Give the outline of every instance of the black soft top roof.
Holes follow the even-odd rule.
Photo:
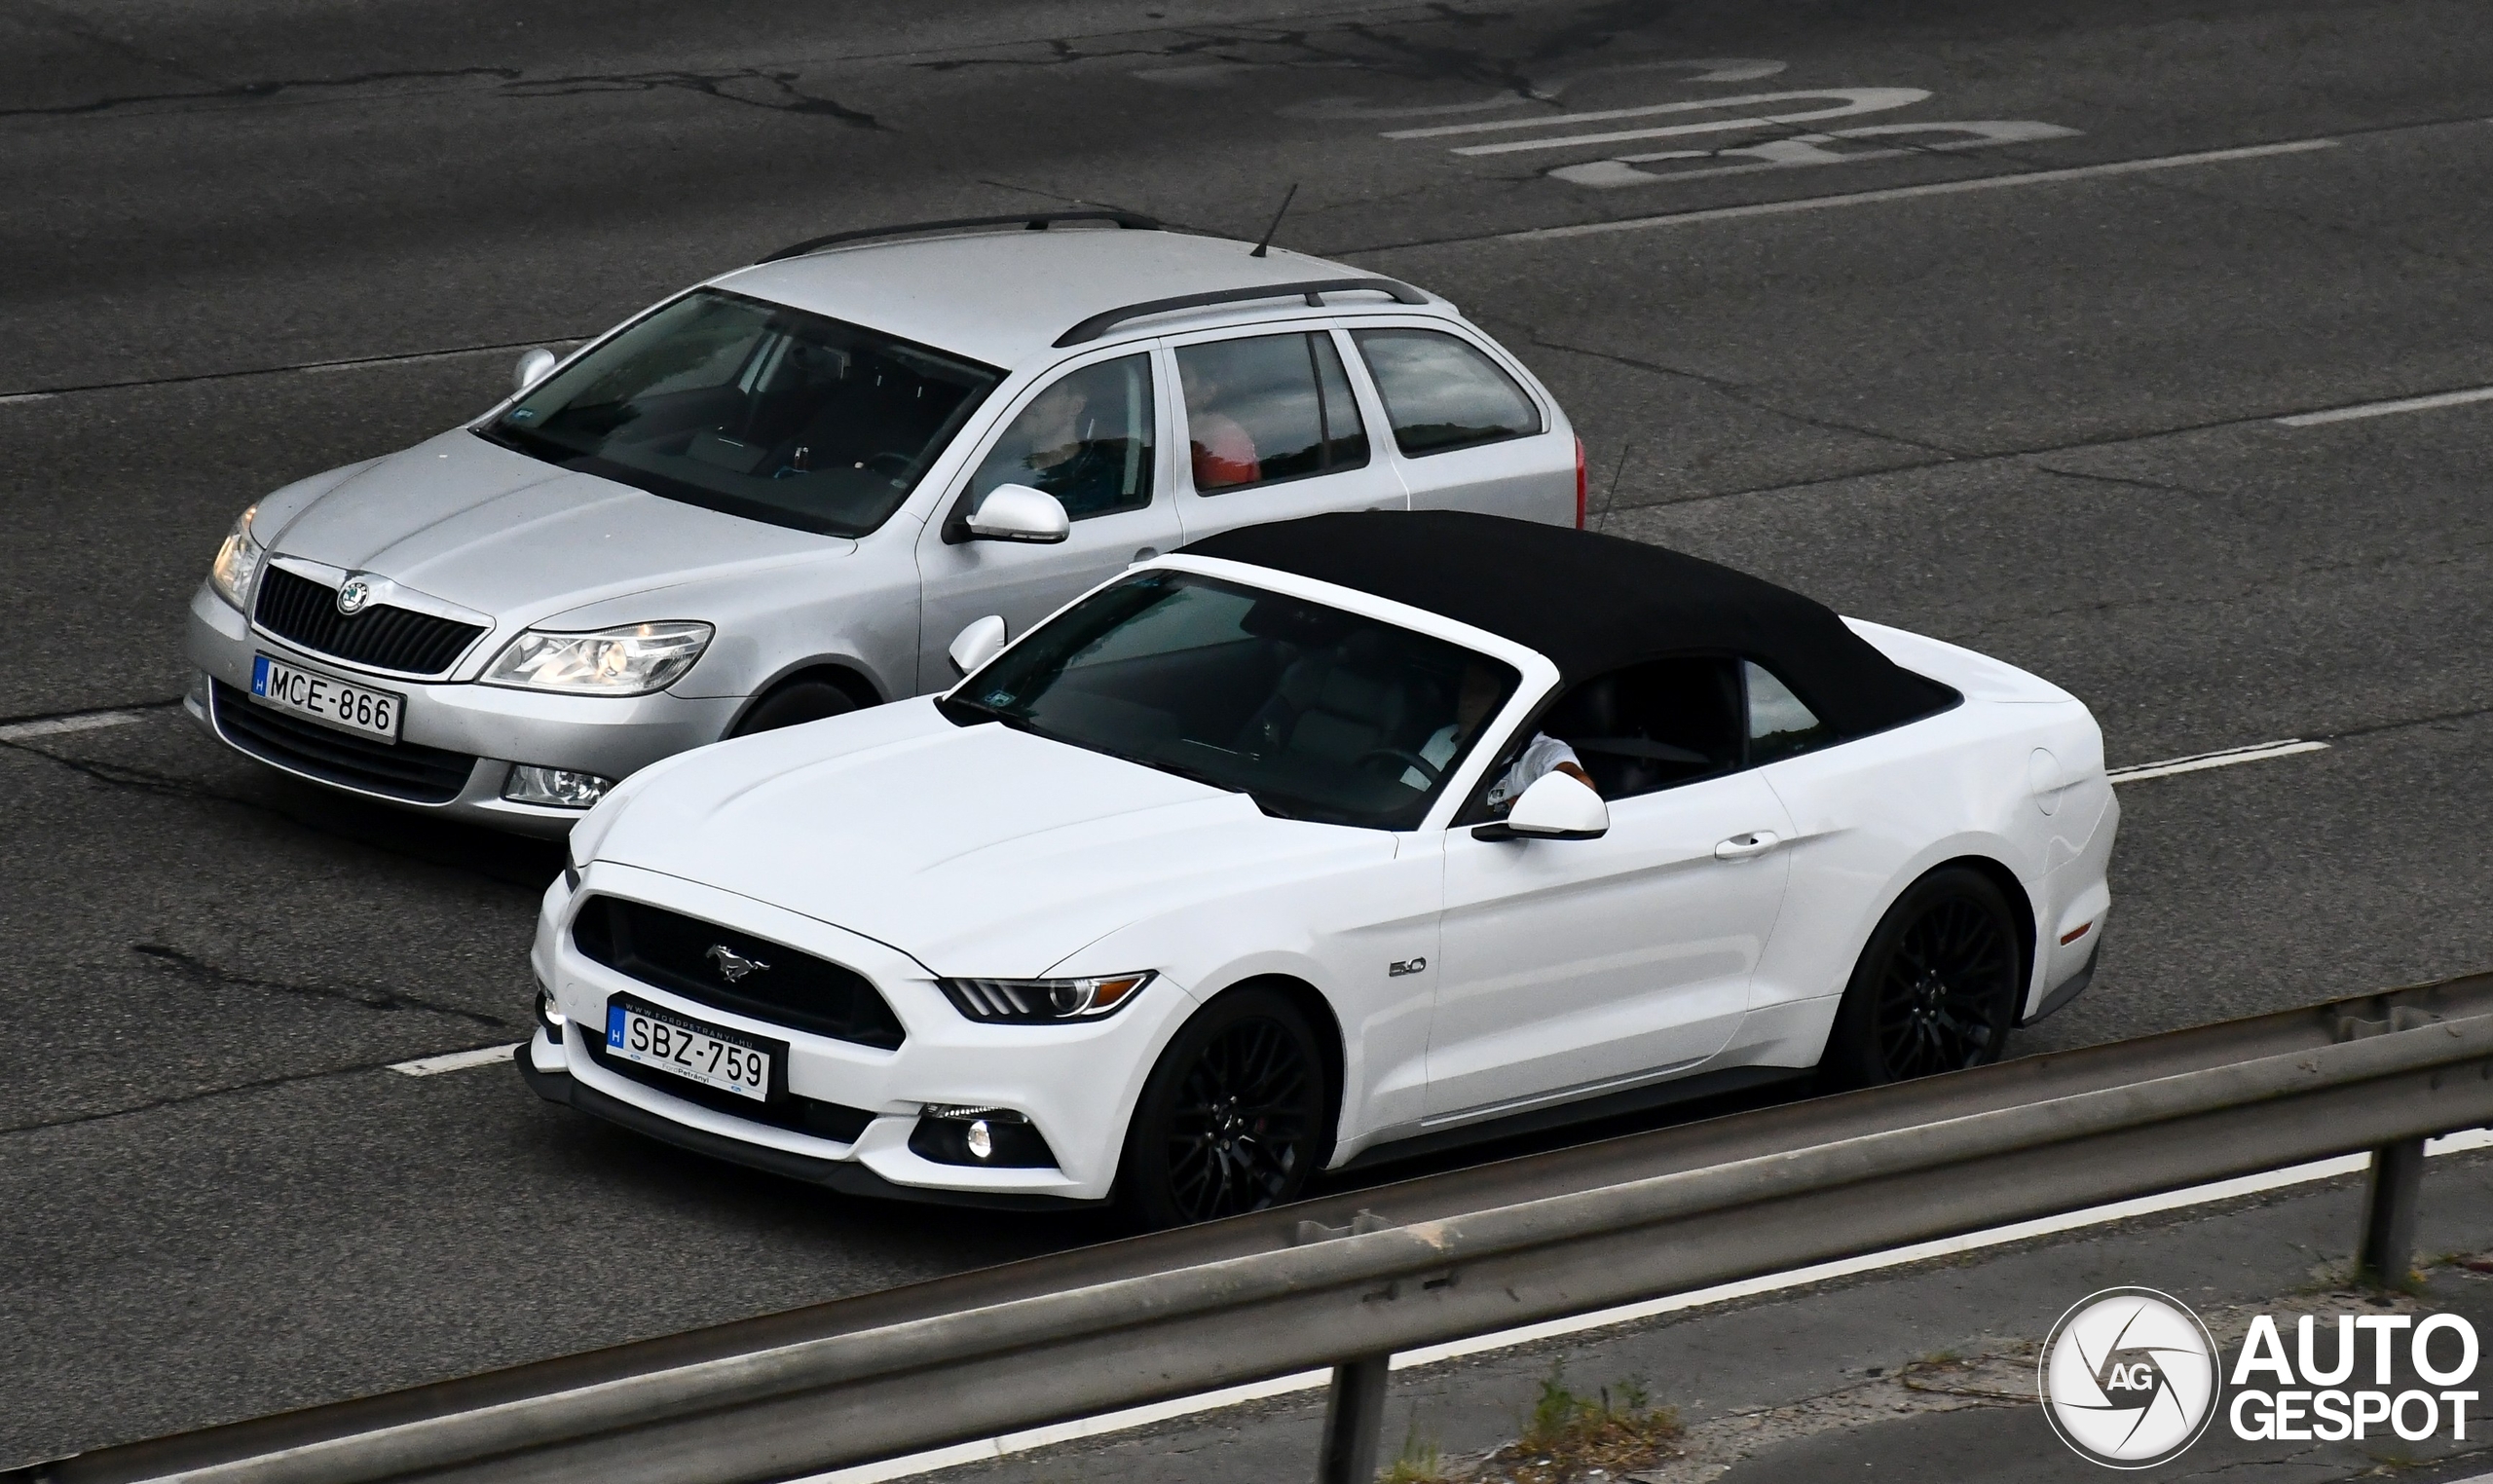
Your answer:
[[[1769,582],[1680,552],[1604,535],[1466,511],[1333,513],[1243,528],[1191,542],[1182,553],[1266,567],[1403,603],[1506,637],[1551,659],[1567,685],[1675,652],[1727,652],[1754,658],[1780,677],[1825,723],[1846,736],[1883,729],[1953,703],[1953,690],[1896,665],[1823,605]]]

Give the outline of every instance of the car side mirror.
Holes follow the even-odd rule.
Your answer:
[[[1607,833],[1610,821],[1606,803],[1595,790],[1566,773],[1550,772],[1530,785],[1516,800],[1506,820],[1474,829],[1475,837],[1486,839],[1525,838],[1565,840],[1598,838]]]
[[[552,351],[540,347],[531,349],[521,353],[514,366],[514,392],[523,392],[545,377],[558,364],[559,358]]]
[[[1023,485],[1001,484],[989,491],[966,521],[971,538],[1031,543],[1058,543],[1069,538],[1069,520],[1061,504],[1054,498],[1038,490]]]
[[[973,621],[962,629],[952,642],[948,651],[949,661],[957,673],[965,677],[988,662],[1005,648],[1008,636],[1007,625],[1002,616],[986,615]]]

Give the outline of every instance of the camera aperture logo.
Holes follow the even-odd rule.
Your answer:
[[[2074,1451],[2093,1462],[2124,1470],[2149,1467],[2177,1456],[2201,1436],[2214,1415],[2219,1377],[2216,1348],[2207,1328],[2185,1305],[2154,1289],[2122,1286],[2088,1295],[2062,1317],[2042,1348],[2039,1382],[2046,1414],[2059,1436]]]

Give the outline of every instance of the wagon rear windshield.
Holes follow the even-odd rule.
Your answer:
[[[626,483],[660,496],[797,529],[841,536],[860,536],[879,526],[905,499],[968,416],[1003,377],[997,370],[838,320],[713,289],[703,288],[662,307],[534,389],[480,432],[491,440],[550,463]]]

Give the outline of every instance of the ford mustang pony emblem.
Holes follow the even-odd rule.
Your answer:
[[[770,966],[763,962],[741,954],[724,945],[714,945],[707,951],[707,956],[716,964],[721,975],[732,984],[753,972],[766,972]]]
[[[336,606],[340,613],[351,616],[360,612],[370,601],[373,595],[372,583],[362,575],[349,578],[339,589],[336,598]]]

